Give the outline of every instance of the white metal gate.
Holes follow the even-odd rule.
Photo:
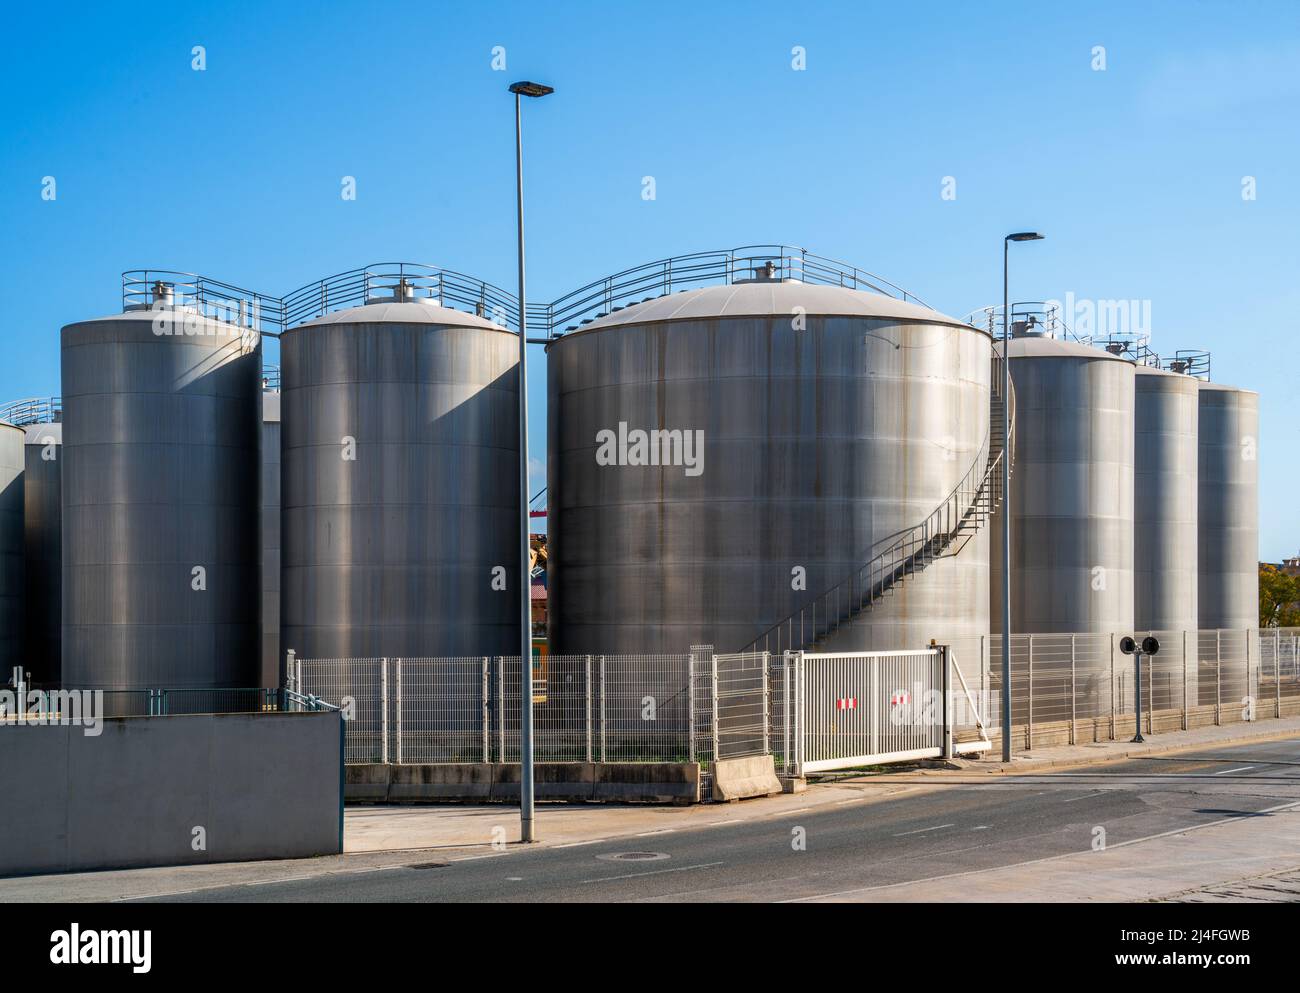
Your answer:
[[[921,650],[859,653],[788,653],[785,659],[785,693],[794,695],[786,707],[786,735],[792,768],[796,775],[987,750],[990,746],[981,714],[949,649],[943,645]],[[952,735],[958,725],[973,722],[981,740],[954,744]]]

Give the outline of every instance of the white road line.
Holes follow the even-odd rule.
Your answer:
[[[863,802],[868,798],[863,797],[837,801],[835,805],[840,806]]]
[[[1252,769],[1258,766],[1251,765],[1222,771],[1214,773],[1211,775],[1218,776],[1241,772]]]
[[[1079,850],[999,866],[987,867],[928,877],[923,877],[903,882],[861,887],[780,901],[784,903],[803,903],[834,897],[908,886],[976,875],[1071,858],[1084,853]],[[1114,844],[1108,845],[1106,852],[1163,838],[1190,833],[1207,828],[1239,822],[1240,817],[1226,817],[1218,820],[1171,830]],[[1251,813],[1257,816],[1300,808],[1300,801],[1282,804]]]
[[[893,835],[895,837],[901,837],[938,830],[955,826],[956,825],[950,823],[926,828]]]
[[[803,807],[790,810],[774,811],[769,812],[769,816],[785,816],[808,811],[812,809],[811,807]]]
[[[663,829],[635,834],[634,837],[646,837],[670,833],[674,833],[678,829],[672,828]]]
[[[971,829],[975,831],[984,830],[990,829],[988,825],[977,826]]]
[[[564,849],[602,843],[607,839],[595,839],[591,840],[574,842],[551,846],[552,847],[558,849]]]
[[[605,877],[580,881],[580,884],[603,883],[603,882],[647,876],[660,874],[708,868],[726,864],[722,861],[686,866],[660,870]]]
[[[316,877],[310,875],[298,875],[298,876],[284,877],[274,879],[246,882],[242,885],[249,886],[254,886],[267,885],[292,881],[296,881],[308,879]]]
[[[1095,792],[1081,796],[1068,799],[1062,802],[1069,803],[1101,795],[1111,791],[1104,790],[1100,790]]]
[[[510,854],[509,850],[501,852],[496,852],[488,854],[449,859],[448,862],[458,862],[479,860],[504,856]],[[404,866],[397,866],[383,867],[386,868],[403,868]]]
[[[705,826],[728,826],[746,823],[748,819],[737,819],[733,820],[723,820],[714,822],[710,822]]]

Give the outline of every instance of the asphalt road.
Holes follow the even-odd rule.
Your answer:
[[[781,901],[1008,865],[1092,849],[1095,828],[1104,828],[1108,846],[1232,818],[1246,818],[1300,797],[1300,737],[1028,776],[1002,777],[973,774],[928,792],[877,802],[853,801],[683,830],[670,830],[636,838],[563,846],[511,847],[501,854],[447,862],[423,852],[404,867],[324,874],[289,880],[211,888],[161,899],[184,902],[399,902],[730,901]]]

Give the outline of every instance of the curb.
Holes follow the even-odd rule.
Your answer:
[[[967,771],[982,772],[991,775],[1012,775],[1044,769],[1094,765],[1152,755],[1165,754],[1252,742],[1283,739],[1300,735],[1300,726],[1291,728],[1262,730],[1257,733],[1241,733],[1208,741],[1171,743],[1167,745],[1146,743],[1141,747],[1101,755],[1075,756],[1041,760],[1030,758],[1025,761],[1026,765],[1017,766],[1014,762],[1009,766],[998,760],[996,767],[983,770],[969,766]]]

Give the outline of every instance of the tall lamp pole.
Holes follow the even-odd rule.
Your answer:
[[[1043,235],[1035,232],[1017,232],[1004,237],[1004,295],[1002,349],[1002,541],[1002,689],[1001,697],[1002,761],[1009,763],[1012,759],[1011,734],[1012,721],[1010,648],[1011,636],[1011,527],[1010,462],[1010,420],[1009,409],[1010,379],[1009,370],[1010,364],[1009,347],[1011,318],[1009,304],[1009,246],[1011,242],[1042,240]]]
[[[526,322],[523,170],[522,155],[521,97],[539,98],[554,92],[552,87],[532,82],[524,81],[511,84],[509,89],[515,96],[517,189],[519,344],[519,461],[520,539],[521,561],[520,608],[521,637],[520,644],[521,676],[520,751],[521,772],[520,794],[521,843],[534,842],[534,776],[533,697],[531,636],[531,580],[528,455],[527,375],[526,370],[527,330]]]

